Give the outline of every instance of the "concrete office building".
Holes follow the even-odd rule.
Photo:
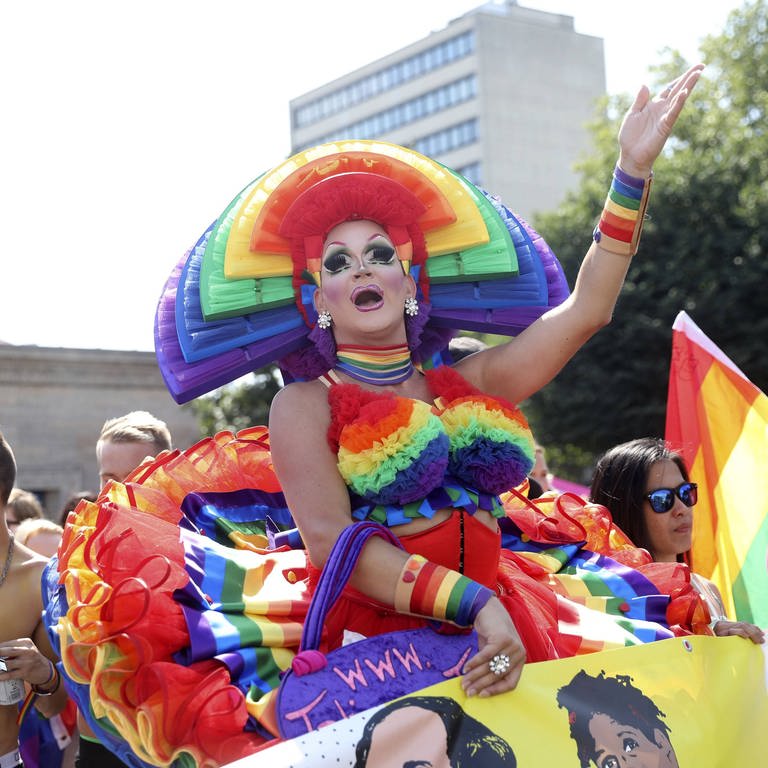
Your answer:
[[[573,17],[524,8],[509,0],[478,7],[422,40],[291,101],[292,148],[294,152],[322,142],[343,139],[380,139],[411,147],[463,173],[469,179],[501,197],[510,208],[529,219],[535,212],[554,209],[577,180],[573,167],[579,156],[590,151],[590,138],[585,125],[594,117],[597,101],[605,92],[603,39],[575,33]]]

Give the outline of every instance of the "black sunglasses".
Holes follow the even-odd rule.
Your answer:
[[[655,513],[665,513],[672,509],[676,495],[687,507],[693,507],[697,502],[697,483],[685,482],[674,488],[658,488],[646,494],[645,498],[649,500],[651,507]]]

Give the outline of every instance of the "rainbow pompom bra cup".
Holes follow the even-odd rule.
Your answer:
[[[321,145],[299,153],[254,180],[235,197],[173,269],[159,298],[155,323],[155,344],[160,370],[175,401],[183,403],[274,361],[295,379],[306,375],[291,370],[290,355],[312,346],[310,332],[318,321],[312,300],[319,278],[319,250],[324,235],[335,223],[352,218],[368,218],[386,226],[401,261],[417,282],[419,304],[428,316],[425,328],[479,331],[514,335],[568,296],[569,290],[560,264],[540,235],[499,201],[447,167],[404,147],[377,141],[346,141]],[[432,340],[412,346],[416,362],[426,361],[445,344],[446,334],[424,334]]]

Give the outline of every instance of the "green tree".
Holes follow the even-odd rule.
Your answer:
[[[592,456],[619,442],[647,435],[663,435],[673,320],[682,309],[764,392],[768,383],[768,317],[766,241],[768,237],[768,143],[765,108],[768,103],[768,5],[760,0],[731,13],[723,34],[703,41],[702,52],[707,68],[675,129],[675,135],[654,167],[654,185],[640,249],[630,268],[612,323],[595,335],[557,377],[526,405],[538,439],[547,446],[572,446]],[[617,151],[618,124],[629,101],[625,95],[603,103],[605,115],[593,125],[595,152],[579,166],[583,179],[580,187],[558,211],[537,217],[534,223],[561,260],[572,285],[604,199]],[[656,72],[659,85],[688,66],[676,52],[668,51]]]
[[[237,431],[251,426],[268,424],[269,409],[272,399],[281,386],[281,380],[276,367],[268,366],[195,400],[189,404],[199,423],[202,435],[207,436],[223,430]]]

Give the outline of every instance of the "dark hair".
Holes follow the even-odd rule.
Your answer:
[[[661,731],[669,739],[670,729],[662,719],[664,715],[650,698],[632,684],[629,676],[606,677],[604,670],[596,677],[592,677],[581,669],[570,682],[558,690],[557,697],[558,706],[567,710],[569,714],[570,736],[577,744],[577,755],[581,763],[581,768],[588,768],[590,760],[595,757],[595,743],[589,729],[591,719],[598,714],[605,714],[617,723],[637,728],[652,742],[658,744],[655,730]]]
[[[5,507],[15,483],[16,477],[16,465],[14,456],[10,446],[4,437],[0,432],[0,506]]]
[[[544,494],[543,488],[539,482],[534,478],[528,475],[528,481],[529,485],[528,498],[531,499],[535,499],[540,497]]]
[[[686,465],[681,455],[671,449],[665,441],[659,438],[648,437],[638,439],[615,446],[609,450],[598,460],[592,479],[590,491],[590,501],[608,508],[614,521],[629,537],[635,545],[651,551],[643,508],[648,476],[652,466],[660,461],[670,460],[677,465],[684,480],[690,480]],[[678,561],[683,561],[683,555],[678,555]]]
[[[417,696],[401,699],[391,703],[378,710],[368,721],[356,748],[356,762],[354,768],[365,768],[367,761],[375,728],[393,712],[406,707],[416,707],[434,712],[442,719],[446,733],[446,748],[452,768],[469,768],[473,766],[482,766],[490,768],[515,768],[517,764],[513,750],[505,740],[491,731],[482,723],[466,714],[458,703],[453,699],[446,697]]]
[[[86,500],[92,502],[96,500],[98,495],[95,491],[82,490],[73,494],[66,500],[59,513],[59,524],[64,528],[69,512],[73,511],[81,500]]]

